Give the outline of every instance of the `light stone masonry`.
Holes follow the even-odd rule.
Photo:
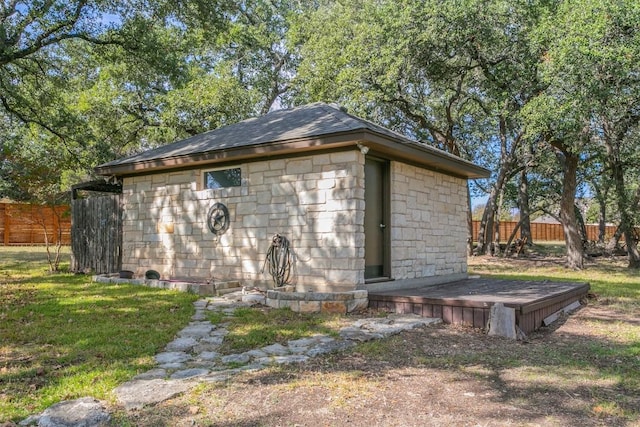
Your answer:
[[[218,278],[226,280],[240,280],[247,286],[272,286],[267,273],[262,271],[263,263],[273,235],[278,232],[290,240],[294,255],[294,281],[303,290],[353,289],[362,280],[360,256],[364,249],[363,215],[353,211],[353,205],[364,206],[364,188],[339,190],[347,183],[364,183],[363,157],[351,152],[323,154],[292,159],[281,159],[241,164],[242,186],[215,190],[198,190],[202,169],[124,178],[123,199],[123,269],[132,270],[141,278],[148,269],[158,270],[163,278],[183,277]],[[225,235],[216,236],[209,231],[206,224],[208,209],[215,202],[225,203],[232,219]],[[339,252],[343,258],[328,264],[327,254]],[[312,252],[319,244],[326,245],[318,255]],[[343,234],[358,236],[350,239],[335,238]],[[297,257],[298,253],[305,254],[305,258]],[[327,271],[328,267],[340,271]],[[352,247],[357,243],[363,247]]]
[[[241,168],[242,186],[214,190],[200,188],[204,168],[144,176],[125,177],[123,188],[123,269],[132,270],[141,278],[148,269],[158,270],[163,278],[187,277],[222,280],[239,280],[246,286],[273,287],[270,278],[262,268],[273,234],[278,233],[289,239],[294,258],[291,278],[299,291],[348,291],[364,284],[364,184],[364,156],[357,150],[284,159],[268,160],[228,166]],[[467,200],[466,181],[398,162],[391,161],[391,271],[393,280],[467,273],[465,252]],[[225,234],[216,237],[206,226],[208,209],[216,202],[226,204],[230,215],[230,226]],[[307,310],[312,307],[298,304],[298,309]]]
[[[392,162],[391,175],[391,192],[392,276],[397,279],[406,279],[466,273],[467,269],[465,246],[467,235],[467,204],[466,183],[464,179],[452,177],[398,162]],[[440,253],[442,257],[433,257],[433,252]]]

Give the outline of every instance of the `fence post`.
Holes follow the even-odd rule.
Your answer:
[[[10,226],[10,217],[7,212],[9,206],[5,205],[3,210],[4,214],[4,246],[8,246],[9,242]]]

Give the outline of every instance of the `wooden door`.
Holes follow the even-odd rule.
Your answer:
[[[390,278],[389,236],[388,217],[389,207],[389,185],[388,181],[389,171],[388,161],[367,157],[365,161],[365,215],[364,222],[365,244],[365,281],[383,280]]]

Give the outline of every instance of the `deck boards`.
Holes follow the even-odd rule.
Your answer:
[[[584,297],[590,288],[588,283],[540,281],[519,281],[481,278],[456,281],[440,285],[424,286],[409,289],[369,292],[369,306],[373,308],[382,308],[401,313],[414,313],[426,317],[441,317],[445,323],[463,324],[484,329],[488,320],[489,310],[492,305],[499,302],[516,310],[516,322],[524,332],[528,333],[540,327],[543,318]]]

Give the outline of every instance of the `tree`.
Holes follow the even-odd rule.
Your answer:
[[[337,101],[356,113],[429,144],[489,167],[496,172],[487,189],[489,194],[479,235],[479,253],[485,252],[499,214],[499,200],[506,184],[522,167],[519,154],[523,143],[524,129],[519,113],[528,100],[542,90],[537,78],[538,52],[530,48],[529,34],[546,7],[544,2],[473,1],[468,3],[424,1],[361,1],[344,4],[325,3],[298,31],[303,57],[297,76],[299,99]]]
[[[305,3],[288,1],[214,2],[191,0],[178,2],[134,0],[129,2],[92,0],[68,2],[44,2],[33,0],[24,4],[16,2],[6,3],[2,12],[5,17],[0,55],[0,98],[3,119],[40,128],[39,133],[28,135],[30,143],[62,152],[75,160],[67,163],[65,174],[88,179],[94,165],[244,119],[267,111],[277,102],[285,103],[285,94],[296,61],[284,41],[291,13]],[[0,169],[0,187],[10,191],[10,171],[14,166],[6,155]]]
[[[625,177],[629,169],[636,169],[639,152],[635,131],[640,123],[640,76],[637,71],[637,65],[640,61],[640,7],[637,2],[625,0],[616,1],[604,8],[601,2],[593,0],[575,0],[561,3],[551,25],[559,36],[549,40],[545,64],[545,78],[555,89],[556,101],[566,109],[571,108],[577,124],[574,134],[583,147],[588,147],[589,143],[601,149],[617,202],[617,206],[620,217],[620,228],[625,238],[630,268],[640,268],[640,257],[634,235],[630,190]]]
[[[32,143],[32,139],[38,139],[38,128],[32,125],[31,129],[25,131],[5,146],[6,152],[3,159],[12,165],[12,182],[14,194],[27,195],[27,201],[49,208],[46,210],[52,213],[59,224],[62,212],[59,208],[68,198],[68,193],[61,188],[60,170],[68,169],[69,157],[62,152],[51,148],[47,149],[41,145]],[[49,228],[45,217],[40,212],[34,215],[34,222],[42,228],[46,247],[50,272],[57,272],[59,267],[62,243],[61,228],[58,227],[58,236],[53,236],[53,230]]]

